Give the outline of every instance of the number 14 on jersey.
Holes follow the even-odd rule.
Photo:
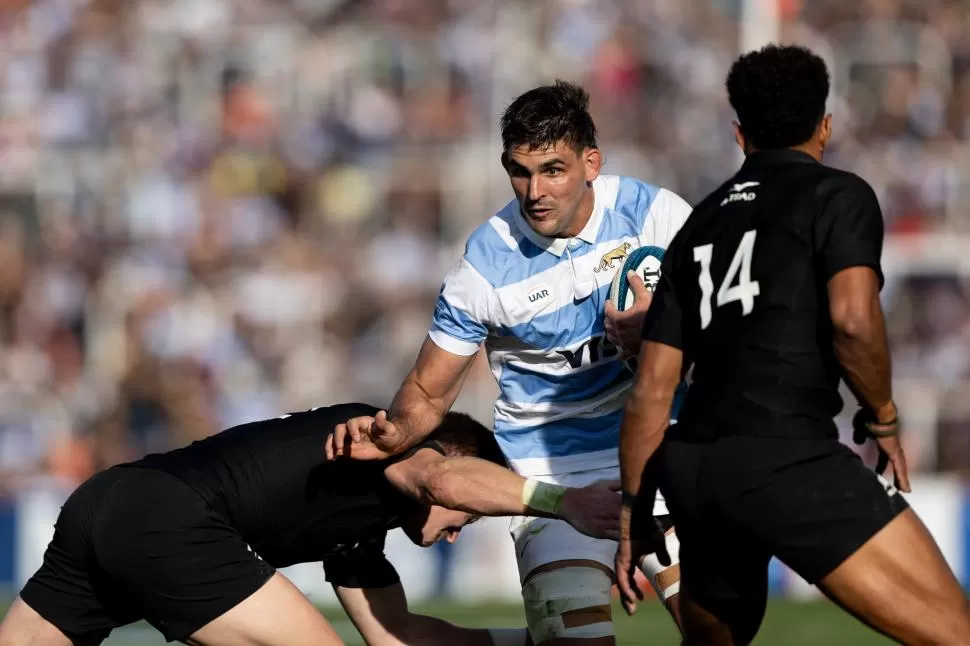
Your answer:
[[[744,234],[721,284],[717,292],[717,307],[736,301],[740,301],[743,315],[749,315],[753,309],[755,297],[761,293],[758,281],[751,281],[751,262],[757,230],[748,230]],[[711,301],[714,290],[714,286],[710,271],[710,267],[714,250],[714,243],[694,247],[694,260],[700,264],[699,285],[701,291],[700,312],[701,329],[705,329],[710,325],[713,314]]]

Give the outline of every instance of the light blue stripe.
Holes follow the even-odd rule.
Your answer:
[[[563,259],[545,251],[517,232],[515,223],[511,222],[511,235],[516,238],[521,238],[516,249],[511,249],[506,241],[488,221],[476,229],[468,239],[465,249],[465,260],[493,286],[497,288],[520,282],[539,272],[552,268]],[[508,212],[510,208],[518,208],[514,201],[498,215],[503,219],[512,219]]]
[[[639,233],[643,229],[647,215],[661,188],[630,177],[622,177],[620,183],[617,197],[615,210],[635,217],[636,232]]]
[[[513,427],[496,422],[496,438],[505,456],[512,460],[532,458],[542,458],[571,456],[611,449],[619,449],[619,427],[623,411],[621,410],[593,419],[573,419],[525,428]]]
[[[518,366],[505,364],[499,383],[503,401],[532,404],[550,402],[577,402],[592,399],[624,383],[632,380],[632,374],[617,358],[619,354],[615,354],[609,362],[577,373],[558,375],[540,374],[525,370]]]
[[[487,328],[464,311],[450,304],[442,294],[438,296],[432,321],[432,330],[437,330],[460,340],[473,343],[481,343],[487,335]]]
[[[513,202],[497,216],[510,222],[511,232],[513,236],[521,239],[516,249],[510,249],[507,243],[489,222],[482,225],[469,237],[465,250],[465,259],[494,287],[498,288],[516,284],[554,267],[563,262],[575,261],[595,251],[596,246],[576,238],[568,253],[559,256],[545,251],[519,232],[512,212],[519,207]],[[597,243],[639,235],[645,215],[625,209],[614,213],[606,212],[595,239]],[[630,208],[636,208],[638,204],[630,203]]]
[[[580,343],[593,336],[603,333],[603,313],[610,287],[607,283],[581,302],[568,304],[557,310],[537,316],[529,322],[502,329],[503,334],[515,337],[523,343],[534,348],[550,350],[565,348]]]

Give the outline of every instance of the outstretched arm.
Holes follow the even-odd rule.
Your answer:
[[[433,450],[422,448],[409,457],[387,467],[384,474],[392,485],[419,502],[486,516],[503,516],[516,515],[561,518],[583,533],[599,538],[616,538],[618,534],[619,506],[618,483],[602,482],[582,488],[569,488],[524,478],[497,464],[473,457],[447,457]]]
[[[354,444],[360,441],[362,431],[369,431],[371,440],[384,452],[386,457],[400,453],[416,445],[436,428],[455,400],[477,353],[488,335],[495,296],[494,288],[475,267],[466,255],[455,269],[447,275],[436,303],[430,331],[421,348],[415,364],[395,396],[388,411],[373,418],[352,420],[336,427],[332,440],[335,447],[327,449],[328,456],[349,446],[353,458],[353,444],[346,444],[348,435]]]
[[[397,426],[403,437],[395,453],[399,453],[417,444],[428,436],[439,424],[455,402],[476,355],[457,355],[440,347],[429,337],[424,341],[415,364],[394,398],[388,411],[388,420]]]
[[[440,619],[410,612],[403,588],[399,582],[389,586],[380,588],[358,588],[334,586],[337,596],[348,615],[369,646],[442,645],[462,644],[466,646],[527,646],[526,628],[489,630],[459,627]]]
[[[459,394],[461,387],[476,355],[458,355],[443,349],[428,336],[422,346],[414,366],[403,382],[388,411],[381,411],[374,417],[357,417],[337,425],[327,441],[325,449],[328,460],[343,455],[359,459],[383,459],[402,452],[422,441],[439,425]],[[379,452],[370,451],[365,454],[354,449],[366,435]]]

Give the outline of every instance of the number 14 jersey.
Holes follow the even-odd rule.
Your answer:
[[[644,338],[684,350],[686,364],[693,364],[691,387],[672,433],[701,439],[729,435],[776,437],[813,437],[838,434],[833,419],[843,406],[837,389],[841,373],[834,352],[826,282],[839,271],[855,266],[870,266],[883,281],[880,263],[884,222],[872,188],[858,176],[831,168],[796,150],[782,150],[751,153],[738,173],[699,204],[671,244],[665,256],[660,283],[644,327]]]

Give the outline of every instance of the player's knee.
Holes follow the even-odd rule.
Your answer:
[[[613,628],[610,603],[613,581],[606,571],[592,566],[566,566],[530,574],[522,588],[527,623],[534,643],[553,645],[559,643],[569,643],[576,639],[589,640],[589,644],[613,644]]]
[[[665,536],[667,550],[672,563],[668,566],[661,564],[656,554],[650,554],[641,561],[640,568],[650,583],[658,598],[666,604],[680,592],[680,586],[679,541],[674,530],[670,529]]]

